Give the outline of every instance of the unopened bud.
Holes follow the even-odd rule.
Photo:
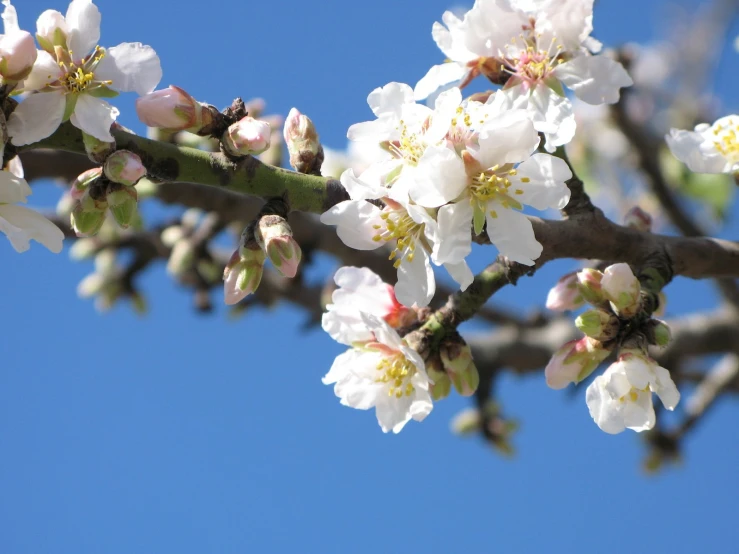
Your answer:
[[[170,254],[167,265],[167,272],[174,276],[180,276],[192,266],[194,259],[195,250],[192,241],[186,238],[183,238],[175,243]]]
[[[575,310],[584,304],[585,300],[578,287],[577,272],[573,272],[563,276],[549,292],[546,301],[546,307],[551,310],[556,311],[568,311]]]
[[[652,222],[652,217],[638,206],[634,206],[625,214],[624,223],[629,228],[644,232],[648,232],[651,230]]]
[[[239,121],[231,125],[224,134],[222,138],[222,143],[225,151],[234,156],[256,155],[265,151],[270,145],[271,130],[270,126],[267,122],[255,119],[247,115]]]
[[[71,183],[70,192],[71,197],[75,200],[79,200],[91,184],[102,175],[102,168],[96,167],[85,171],[76,177],[74,181]]]
[[[136,189],[132,187],[121,186],[120,188],[114,188],[108,192],[107,197],[108,206],[115,220],[119,226],[125,229],[130,225],[137,212],[137,202],[138,198]]]
[[[660,347],[665,347],[671,342],[671,332],[669,326],[663,321],[652,319],[648,321],[648,325],[647,337],[650,343]]]
[[[231,305],[236,303],[256,290],[262,278],[265,254],[257,245],[253,245],[257,248],[246,246],[242,247],[233,254],[224,271],[224,291],[226,304]]]
[[[141,158],[136,154],[127,150],[117,150],[106,158],[103,168],[105,175],[110,181],[131,187],[140,179],[146,175],[147,171],[145,167],[142,163]]]
[[[546,384],[553,389],[562,389],[571,383],[577,383],[588,377],[609,354],[610,350],[603,348],[601,342],[586,336],[581,339],[568,342],[555,352],[545,369]]]
[[[106,283],[106,279],[99,273],[91,273],[81,280],[77,287],[77,293],[80,298],[88,298],[99,294],[102,290]]]
[[[8,85],[14,85],[28,77],[35,62],[37,57],[37,52],[35,42],[33,36],[28,32],[21,30],[13,30],[4,35],[0,39],[0,74],[3,84]]]
[[[173,225],[164,229],[161,234],[160,237],[164,245],[171,248],[179,241],[185,236],[185,234],[182,226],[178,225]]]
[[[69,250],[70,258],[74,260],[83,260],[91,257],[96,253],[99,248],[99,240],[92,238],[78,238],[73,244]]]
[[[450,424],[451,430],[456,434],[464,436],[478,433],[481,429],[482,420],[480,412],[475,408],[467,408],[455,415]]]
[[[261,217],[255,231],[255,239],[277,270],[285,277],[292,278],[296,275],[302,256],[302,252],[298,243],[294,240],[291,228],[285,219],[275,214]]]
[[[468,345],[459,339],[442,342],[439,348],[439,353],[444,369],[449,376],[456,391],[463,396],[471,396],[476,391],[479,384],[479,374],[473,360],[471,351]]]
[[[601,282],[603,275],[600,271],[592,268],[585,268],[577,273],[578,287],[582,295],[586,301],[596,306],[600,305],[606,300],[602,290]]]
[[[429,391],[434,401],[437,401],[445,398],[450,394],[452,384],[449,375],[445,372],[440,359],[438,356],[433,356],[426,361],[426,371],[429,378],[433,383],[429,387]]]
[[[83,132],[82,135],[85,150],[89,159],[93,162],[99,164],[103,164],[110,155],[115,151],[116,143],[102,141],[93,136]]]
[[[212,116],[209,109],[197,101],[181,88],[171,85],[168,88],[152,92],[141,97],[136,100],[136,110],[139,118],[145,125],[170,130],[186,130],[195,134],[206,125],[211,123]]]
[[[105,196],[99,197],[91,195],[91,191],[89,187],[76,203],[71,213],[70,219],[71,225],[78,236],[87,236],[96,234],[102,226],[105,220],[105,213],[108,206]]]
[[[317,164],[317,157],[321,149],[319,138],[315,127],[312,121],[306,116],[299,112],[296,108],[292,108],[284,124],[283,133],[290,157],[290,164],[299,172],[304,173],[308,173],[312,172]]]
[[[640,292],[641,288],[638,280],[634,275],[628,264],[622,263],[618,263],[610,266],[604,270],[601,284],[604,295],[609,300],[614,311],[620,316],[626,318],[631,318],[639,311],[640,303]]]
[[[620,328],[619,318],[614,315],[598,309],[593,309],[585,312],[576,318],[575,323],[576,327],[586,335],[599,341],[606,342],[616,337]]]

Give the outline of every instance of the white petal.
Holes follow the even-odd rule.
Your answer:
[[[538,40],[539,47],[549,45],[552,37],[556,38],[558,44],[562,45],[566,51],[577,51],[593,30],[592,22],[593,16],[593,0],[551,0],[547,2],[540,2],[541,5],[537,11],[536,29],[540,36]]]
[[[397,119],[393,116],[384,116],[376,120],[357,123],[350,126],[347,132],[347,138],[352,141],[362,141],[375,142],[379,143],[388,140],[392,140],[397,132]]]
[[[366,328],[357,311],[339,308],[335,310],[330,310],[322,315],[322,327],[324,331],[336,341],[342,344],[351,345],[357,342],[365,342],[373,339],[372,333]]]
[[[680,399],[680,394],[675,384],[671,378],[670,373],[667,369],[656,365],[654,368],[657,380],[657,385],[654,390],[667,410],[674,410]]]
[[[350,349],[336,357],[329,371],[322,379],[323,384],[332,384],[344,379],[352,374],[351,370],[354,364],[357,360],[362,355],[362,351],[355,349]]]
[[[457,264],[463,261],[471,252],[471,233],[472,207],[466,199],[459,202],[442,206],[437,213],[437,217],[439,241],[434,246],[434,262],[438,264],[442,263],[449,264]]]
[[[418,205],[429,208],[435,208],[455,199],[464,191],[467,185],[467,176],[464,163],[455,151],[445,146],[429,146],[419,161],[417,169],[414,175],[414,180],[408,191],[411,197]]]
[[[649,430],[653,427],[656,422],[656,417],[653,406],[651,392],[637,391],[637,401],[624,401],[621,414],[622,414],[624,425],[628,428],[637,432]]]
[[[528,158],[538,147],[540,140],[533,123],[525,110],[518,109],[508,111],[486,122],[480,131],[478,148],[469,150],[484,168],[490,168],[498,164],[517,163]]]
[[[558,66],[554,72],[555,76],[567,86],[573,90],[578,98],[590,104],[617,103],[620,93],[620,88],[633,85],[633,81],[621,64],[603,55],[593,56],[582,54]]]
[[[20,30],[18,22],[17,13],[15,7],[11,4],[10,0],[3,0],[2,4],[5,6],[2,15],[3,22],[4,28],[4,33],[7,34],[11,32]]]
[[[2,205],[0,209],[0,219],[8,223],[15,229],[9,234],[5,226],[0,226],[4,232],[8,233],[8,237],[16,250],[20,252],[28,249],[30,239],[36,240],[54,253],[58,253],[62,250],[64,235],[53,223],[37,212],[26,207],[14,205]]]
[[[551,155],[542,153],[537,153],[517,167],[517,175],[510,178],[513,184],[512,188],[517,188],[523,191],[523,194],[513,195],[515,199],[540,210],[544,210],[550,208],[561,209],[566,206],[570,198],[570,191],[565,182],[573,176],[566,163],[561,159]]]
[[[18,105],[8,119],[8,132],[14,145],[18,146],[35,143],[51,135],[61,125],[65,107],[65,97],[62,92],[52,92],[34,93],[29,96]]]
[[[460,290],[463,291],[467,289],[472,283],[474,279],[474,276],[471,270],[465,261],[463,261],[455,264],[449,263],[442,264],[456,282],[460,285]]]
[[[541,244],[536,240],[531,223],[525,215],[512,209],[506,208],[499,204],[489,203],[486,218],[488,235],[491,241],[498,249],[502,255],[506,256],[512,260],[525,265],[534,265],[534,261],[540,256],[543,248]],[[491,215],[490,210],[495,210],[496,218]]]
[[[55,60],[47,51],[39,50],[37,54],[37,58],[28,77],[23,81],[23,89],[29,91],[38,90],[61,78],[64,73]]]
[[[381,210],[376,206],[365,201],[355,201],[351,200],[339,203],[320,216],[320,221],[327,225],[336,225],[339,238],[349,247],[359,250],[374,250],[381,246],[381,243],[371,240],[376,232],[372,226],[376,224],[381,224],[380,214]]]
[[[382,198],[387,195],[389,191],[385,187],[378,183],[374,182],[369,182],[356,176],[353,169],[348,169],[342,173],[340,180],[342,184],[349,194],[352,200],[365,200]]]
[[[114,89],[125,92],[134,91],[140,95],[148,94],[154,90],[161,80],[162,72],[160,61],[154,49],[149,46],[138,43],[123,43],[106,50],[105,55],[95,70],[95,77],[99,80],[110,80]]]
[[[384,115],[389,115],[400,116],[400,111],[403,104],[409,103],[413,103],[413,92],[409,85],[402,83],[392,82],[380,88],[377,88],[370,93],[367,99],[369,105],[373,112],[378,118]]]
[[[68,46],[73,55],[73,60],[78,61],[85,57],[98,43],[100,38],[100,29],[101,15],[97,7],[89,0],[72,0],[67,10],[65,19],[69,29]]]
[[[398,351],[403,344],[402,340],[396,331],[386,322],[382,319],[372,314],[364,312],[360,312],[360,316],[366,327],[374,334],[377,341],[389,347],[393,350]]]
[[[376,417],[383,431],[387,433],[392,430],[393,433],[399,433],[411,418],[410,409],[410,402],[408,398],[404,396],[400,400],[386,394],[378,398],[376,409]]]
[[[111,126],[119,114],[119,110],[109,104],[104,100],[82,93],[79,97],[73,113],[70,119],[72,124],[86,133],[102,141],[110,142],[115,141],[110,132]]]
[[[25,180],[16,176],[8,171],[0,171],[0,205],[5,204],[25,203],[27,198],[32,192],[31,188]]]
[[[443,64],[432,66],[425,76],[416,84],[414,91],[414,96],[416,100],[423,100],[440,88],[446,85],[453,83],[457,84],[463,81],[468,71],[464,64],[460,64],[452,62],[448,62]]]
[[[416,249],[415,256],[411,263],[405,258],[398,269],[398,281],[395,287],[395,292],[397,300],[405,306],[411,307],[415,304],[419,307],[426,307],[435,293],[435,283],[433,271],[428,256],[419,245]]]
[[[591,416],[600,429],[610,434],[617,434],[625,430],[625,426],[622,418],[618,412],[611,397],[605,389],[604,385],[606,378],[602,375],[596,378],[588,387],[586,391],[586,402]]]
[[[669,148],[675,157],[687,165],[690,170],[699,173],[722,173],[730,169],[730,165],[717,149],[706,143],[702,133],[691,131],[675,129],[673,128],[665,138]]]

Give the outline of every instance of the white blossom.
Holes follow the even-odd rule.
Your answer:
[[[433,405],[429,390],[430,381],[425,371],[424,362],[418,353],[409,347],[387,323],[372,315],[361,313],[361,318],[367,331],[373,335],[369,341],[359,344],[337,357],[329,371],[322,380],[324,384],[334,384],[334,392],[343,405],[364,410],[375,408],[377,420],[384,432],[392,431],[398,434],[410,419],[421,421],[431,412]]]
[[[6,171],[0,171],[0,230],[7,236],[16,252],[24,252],[30,248],[30,240],[32,239],[42,244],[52,252],[59,253],[62,249],[64,234],[51,222],[40,214],[33,210],[16,204],[27,202],[27,198],[32,192],[30,187],[24,179]]]
[[[373,315],[385,321],[393,328],[403,327],[415,321],[416,311],[399,303],[395,296],[394,289],[368,268],[341,267],[334,276],[334,280],[338,288],[332,292],[332,303],[326,306],[327,311],[322,318],[322,328],[337,342],[348,345],[358,341],[362,342],[371,340],[373,334],[366,326],[360,313]]]
[[[161,79],[162,73],[159,58],[151,47],[136,43],[123,43],[108,49],[97,46],[100,36],[100,11],[90,0],[72,0],[65,16],[52,10],[45,11],[37,20],[37,37],[42,47],[30,75],[24,82],[22,91],[32,93],[16,107],[8,120],[8,131],[14,145],[23,145],[40,141],[53,133],[61,123],[67,120],[86,133],[102,141],[113,142],[110,127],[120,112],[103,99],[117,95],[119,91],[134,91],[141,95],[151,92]]]
[[[591,416],[599,427],[604,431],[611,434],[617,434],[628,428],[638,432],[649,430],[654,426],[656,418],[652,402],[652,393],[656,393],[666,409],[673,410],[679,401],[680,395],[667,369],[660,367],[655,361],[638,351],[625,351],[605,372],[591,383],[586,392],[586,400]]]
[[[485,75],[495,82],[505,82],[504,92],[512,103],[512,107],[527,110],[535,123],[537,131],[544,133],[548,152],[569,142],[575,134],[575,122],[571,103],[564,95],[562,86],[570,87],[578,98],[590,104],[615,103],[619,97],[619,88],[634,84],[621,64],[605,56],[592,54],[600,49],[600,44],[589,36],[592,30],[592,0],[548,0],[537,2],[514,0],[478,0],[462,20],[447,11],[443,17],[444,25],[435,23],[431,35],[450,62],[433,67],[417,84],[414,92],[417,99],[424,99],[441,86],[457,84],[462,87],[478,75]]]
[[[730,115],[721,118],[711,125],[705,123],[696,126],[694,131],[671,129],[670,134],[666,136],[667,143],[674,156],[687,165],[692,171],[700,173],[739,173],[739,115]]]

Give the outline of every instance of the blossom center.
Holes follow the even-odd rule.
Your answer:
[[[390,150],[396,157],[403,160],[408,164],[413,166],[417,165],[425,150],[425,145],[422,141],[417,133],[410,132],[405,122],[400,119],[398,129],[401,135],[399,140],[390,143]]]
[[[549,78],[557,66],[563,62],[560,56],[563,46],[553,37],[547,49],[539,49],[538,42],[539,35],[537,35],[532,44],[521,36],[519,38],[527,45],[521,49],[517,57],[504,59],[500,70],[511,74],[530,88]],[[520,48],[517,43],[519,39],[513,39],[513,48]]]
[[[410,381],[417,371],[415,365],[410,362],[401,352],[397,352],[393,355],[388,357],[383,357],[377,365],[376,370],[381,373],[375,380],[375,382],[389,384],[388,396],[393,396],[399,399],[405,396],[409,396],[416,390]]]
[[[393,265],[397,269],[404,258],[412,262],[415,255],[416,243],[423,233],[424,225],[414,221],[406,210],[387,206],[380,215],[383,223],[372,226],[377,231],[372,240],[376,242],[385,242],[396,241],[396,246],[391,253],[389,259],[394,261]]]
[[[64,73],[58,82],[57,88],[61,87],[69,94],[80,93],[112,84],[112,81],[100,81],[96,79],[94,73],[95,69],[105,55],[105,50],[99,46],[96,46],[93,52],[78,65],[72,61],[72,52],[59,49],[56,51],[57,59],[57,63]],[[53,89],[55,85],[51,85]]]
[[[712,130],[715,137],[714,144],[719,153],[728,159],[730,163],[734,164],[739,163],[739,139],[737,135],[739,128],[739,123],[731,118],[726,125],[718,125]]]
[[[524,191],[518,188],[514,188],[511,192],[512,184],[510,177],[517,175],[517,170],[510,167],[507,163],[504,167],[497,165],[471,178],[470,191],[471,196],[481,204],[487,204],[489,201],[496,200],[506,208],[522,209],[523,207],[521,203],[515,199],[512,195],[521,195]],[[523,177],[520,181],[528,183],[529,178]]]

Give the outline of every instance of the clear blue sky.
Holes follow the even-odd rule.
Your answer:
[[[498,458],[479,440],[458,438],[447,431],[450,418],[468,403],[456,396],[439,403],[424,424],[410,423],[399,436],[382,435],[373,415],[344,408],[320,380],[342,348],[317,329],[301,333],[302,314],[286,305],[269,312],[259,309],[237,322],[226,321],[224,306],[209,318],[193,315],[190,295],[174,287],[161,266],[145,274],[143,281],[152,313],[142,321],[122,307],[102,317],[74,289],[92,265],[52,255],[36,245],[20,256],[1,240],[3,319],[0,341],[0,554],[321,552],[506,552],[727,552],[736,547],[739,480],[738,402],[724,398],[686,442],[686,463],[650,480],[638,470],[643,451],[637,434],[605,435],[589,418],[582,391],[575,396],[549,391],[540,376],[523,379],[503,378],[500,389],[506,412],[524,422],[515,442],[520,455],[511,461]],[[103,15],[101,45],[137,40],[154,46],[163,61],[164,84],[178,84],[200,99],[223,107],[237,95],[265,97],[271,112],[286,113],[294,104],[313,118],[327,146],[342,147],[347,126],[371,117],[365,103],[367,92],[392,80],[414,82],[443,57],[430,38],[431,25],[449,5],[445,0],[285,2],[98,1]],[[595,18],[596,35],[607,44],[646,39],[662,29],[662,2],[600,1]],[[542,303],[549,285],[567,266],[560,263],[502,293],[502,302],[525,310]],[[678,279],[669,289],[671,314],[714,304],[711,286]],[[49,7],[65,12],[65,2],[17,1],[22,26],[33,31],[37,14]],[[738,54],[724,55],[721,89],[728,103],[737,89]],[[140,131],[128,97],[119,102],[122,123]],[[59,193],[52,185],[39,185],[32,200],[51,204]]]

